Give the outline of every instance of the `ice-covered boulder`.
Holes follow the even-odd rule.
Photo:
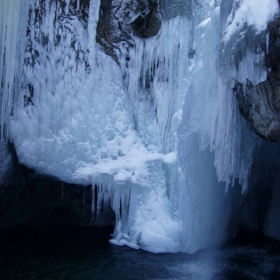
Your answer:
[[[222,75],[234,85],[233,90],[237,97],[239,107],[242,114],[249,122],[256,133],[267,140],[280,141],[280,83],[279,68],[280,64],[279,53],[280,45],[279,41],[280,37],[279,28],[280,24],[279,17],[279,4],[277,0],[266,0],[265,8],[261,2],[248,0],[234,1],[222,1],[221,8],[221,24],[223,37],[222,37],[220,57],[220,64]]]
[[[156,35],[159,31],[161,27],[161,18],[158,0],[151,0],[147,1],[141,0],[103,0],[100,4],[100,9],[99,20],[97,26],[97,41],[102,47],[107,55],[112,56],[115,61],[119,61],[120,51],[120,47],[121,45],[129,48],[135,45],[134,39],[134,35],[143,38],[148,38]]]
[[[248,80],[245,84],[238,83],[235,88],[235,89],[239,103],[240,110],[242,114],[250,123],[257,134],[268,140],[280,142],[280,59],[279,55],[280,51],[280,33],[279,29],[280,25],[280,19],[279,17],[271,23],[269,29],[267,36],[267,47],[265,59],[267,76],[266,80],[255,85]]]

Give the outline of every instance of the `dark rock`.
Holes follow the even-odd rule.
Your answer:
[[[242,114],[249,122],[256,133],[260,136],[268,140],[280,142],[280,79],[276,76],[271,73],[268,77],[267,80],[255,86],[249,81],[244,85],[237,83],[234,90],[238,99],[239,107]]]
[[[260,136],[268,140],[275,141],[280,143],[280,16],[269,25],[269,45],[265,60],[267,72],[267,78],[264,82],[254,85],[249,81],[245,84],[236,83],[234,90],[238,99],[239,107],[242,114],[249,122],[256,133]]]
[[[249,179],[249,186],[240,204],[239,223],[240,227],[251,233],[251,236],[258,234],[264,234],[269,237],[280,240],[280,225],[278,217],[280,212],[279,202],[280,192],[279,184],[280,164],[280,160],[279,156],[280,152],[280,146],[276,143],[263,140],[260,140],[260,148],[254,153],[254,158]]]
[[[102,0],[100,8],[99,19],[97,27],[97,41],[103,48],[106,54],[109,55],[117,62],[119,57],[122,53],[121,49],[123,46],[126,50],[134,45],[134,35],[144,38],[148,38],[156,35],[159,31],[161,27],[161,17],[159,11],[159,4],[158,0],[147,0],[149,1],[141,0],[140,1],[134,0],[126,0],[118,1],[117,4],[111,0]]]
[[[161,25],[161,18],[160,16],[158,2],[154,1],[156,2],[149,3],[149,7],[148,12],[147,12],[140,14],[132,24],[133,29],[135,33],[138,37],[148,38],[157,35],[160,29]]]
[[[266,59],[266,63],[267,65],[268,71],[274,73],[274,74],[279,76],[280,74],[280,15],[279,17],[274,20],[274,21],[270,23],[269,28],[269,47]]]
[[[39,175],[23,166],[19,164],[12,146],[9,146],[12,156],[12,166],[9,173],[6,174],[5,181],[0,182],[0,230],[6,229],[18,226],[106,226],[114,224],[114,215],[110,207],[102,209],[99,217],[92,210],[92,198],[96,199],[96,194],[92,195],[92,190],[91,186],[82,186],[64,183],[54,178]]]

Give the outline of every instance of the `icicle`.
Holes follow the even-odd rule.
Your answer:
[[[66,3],[65,9],[65,13],[68,14],[69,12],[69,5],[71,0],[65,0],[65,5]]]
[[[9,0],[1,0],[0,20],[0,40],[1,44],[0,49],[0,79],[1,84],[0,93],[0,104],[1,108],[0,121],[0,142],[4,141],[7,137],[9,133],[9,119],[11,115],[13,106],[15,86],[15,81],[16,73],[19,74],[20,62],[18,57],[22,57],[18,51],[21,49],[18,43],[20,32],[25,25],[22,20],[22,5],[28,5],[28,0],[25,4],[23,1]]]
[[[95,61],[95,56],[96,36],[97,26],[99,18],[100,5],[100,1],[102,0],[91,0],[90,3],[89,14],[88,29],[89,45],[88,43],[90,54],[90,64],[94,69]]]

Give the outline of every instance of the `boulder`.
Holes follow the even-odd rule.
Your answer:
[[[102,47],[107,55],[109,55],[117,62],[119,61],[119,57],[122,53],[122,46],[126,49],[134,46],[134,36],[143,38],[147,38],[157,35],[161,27],[161,18],[158,0],[150,0],[146,1],[142,0],[124,0],[120,1],[106,0],[101,0],[99,19],[97,27],[97,41]]]

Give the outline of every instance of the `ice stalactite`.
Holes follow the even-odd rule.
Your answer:
[[[97,23],[98,25],[100,6],[100,1],[102,0],[92,0],[90,1],[89,10],[88,29],[88,50],[90,54],[89,59],[90,57],[90,64],[93,66],[91,67],[95,67],[95,55],[96,41]]]
[[[178,132],[179,138],[178,154],[183,173],[183,181],[179,188],[179,215],[183,222],[182,242],[186,252],[193,252],[202,248],[219,244],[228,239],[231,216],[234,215],[232,205],[235,198],[227,191],[229,187],[242,185],[243,191],[246,189],[252,160],[254,145],[254,136],[238,112],[238,108],[232,92],[231,80],[220,72],[220,44],[221,40],[220,19],[220,6],[214,3],[202,2],[202,6],[196,19],[200,21],[194,31],[194,43],[195,55],[193,61],[194,65],[192,69],[192,84],[185,98],[182,121]]]

